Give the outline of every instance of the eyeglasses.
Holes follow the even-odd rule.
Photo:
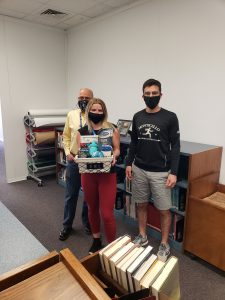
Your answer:
[[[77,100],[90,100],[90,97],[86,97],[81,96],[77,98],[79,99]]]
[[[161,95],[160,94],[160,92],[158,91],[154,91],[150,92],[146,91],[144,94],[144,96],[152,96],[150,95],[155,96]]]

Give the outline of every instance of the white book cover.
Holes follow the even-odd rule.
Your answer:
[[[160,294],[161,293],[166,296],[171,300],[180,300],[180,294],[179,275],[178,260],[175,256],[171,256],[166,263],[165,266],[160,274],[157,278],[153,283],[151,287],[152,293],[156,298],[156,300],[159,300]]]
[[[137,247],[137,244],[132,243],[134,242],[130,242],[127,244],[115,253],[109,260],[111,271],[112,276],[115,281],[118,281],[116,271],[116,267],[117,263],[119,263],[133,248]]]
[[[141,280],[140,284],[142,289],[145,288],[149,288],[156,279],[161,272],[161,271],[165,265],[165,262],[161,261],[157,259],[150,268]]]
[[[139,247],[137,251],[128,261],[124,263],[120,270],[121,281],[121,285],[128,291],[129,289],[128,287],[127,272],[126,272],[128,267],[132,264],[135,259],[144,251],[144,248],[143,247]]]
[[[110,268],[109,260],[111,256],[112,256],[122,247],[131,241],[131,237],[129,235],[125,235],[117,242],[111,247],[107,249],[103,252],[103,257],[105,269],[105,272],[110,276],[112,276]]]
[[[150,254],[150,253],[153,248],[153,247],[149,245],[145,249],[139,256],[129,267],[127,270],[127,275],[129,286],[129,290],[130,292],[134,292],[134,289],[132,277],[133,274],[147,258]]]
[[[157,258],[158,257],[154,254],[152,254],[142,265],[135,273],[133,276],[133,280],[135,289],[135,291],[141,290],[141,287],[140,282],[143,277]]]
[[[101,266],[103,271],[105,271],[105,267],[104,263],[103,256],[102,256],[104,251],[105,251],[111,247],[121,239],[123,237],[120,237],[118,238],[99,251],[99,255]]]
[[[122,284],[121,279],[120,270],[123,265],[124,264],[136,253],[139,247],[139,246],[135,248],[130,251],[117,265],[116,263],[116,269],[117,277],[119,284],[123,285]]]

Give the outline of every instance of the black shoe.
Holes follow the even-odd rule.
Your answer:
[[[100,238],[94,238],[93,241],[91,248],[89,250],[89,254],[92,254],[96,252],[97,251],[98,251],[103,248],[102,243]]]
[[[92,232],[91,231],[90,225],[89,224],[84,226],[84,231],[87,235],[91,235]]]
[[[59,240],[63,241],[67,239],[69,236],[71,232],[72,228],[67,228],[69,229],[63,228],[60,232],[59,236]]]

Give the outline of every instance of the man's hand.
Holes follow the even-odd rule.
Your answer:
[[[68,161],[74,161],[74,156],[71,154],[69,154],[66,156],[67,160]]]
[[[166,187],[171,188],[173,188],[176,184],[177,180],[177,176],[175,175],[169,174],[166,182]]]
[[[132,167],[131,166],[127,166],[126,169],[126,177],[130,180],[132,180]]]

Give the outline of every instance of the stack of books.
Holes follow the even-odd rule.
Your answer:
[[[157,300],[165,299],[174,300],[179,300],[180,296],[179,275],[178,260],[176,257],[172,256],[165,262],[158,260],[156,255],[151,253],[153,248],[150,245],[145,248],[133,243],[129,235],[125,235],[118,238],[101,250],[100,249],[99,254],[102,270],[110,276],[128,292],[132,293],[137,292],[143,289],[149,289],[149,295],[155,296]]]

